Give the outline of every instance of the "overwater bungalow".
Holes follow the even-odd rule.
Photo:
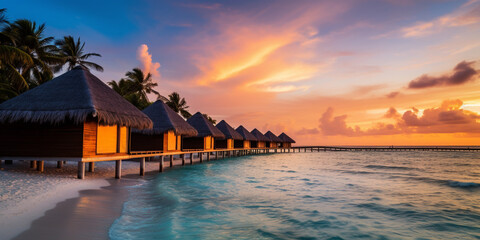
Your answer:
[[[255,136],[257,139],[257,141],[252,141],[251,143],[251,147],[254,148],[266,148],[266,143],[269,142],[269,138],[265,137],[260,131],[255,128],[255,129],[251,131],[251,134]]]
[[[91,73],[85,68],[79,66],[47,82],[1,104],[0,109],[0,159],[25,160],[40,161],[43,170],[43,160],[70,161],[81,161],[85,158],[126,155],[130,152],[130,128],[145,129],[152,128],[152,121],[143,113]]]
[[[250,149],[251,147],[250,141],[257,141],[257,138],[241,125],[236,130],[242,137],[242,141],[235,142],[235,146],[233,147],[237,148]]]
[[[243,139],[242,135],[233,129],[226,121],[222,120],[215,126],[225,135],[225,139],[215,139],[215,149],[234,149],[234,143],[238,141],[243,141]]]
[[[143,110],[143,111],[153,122],[153,129],[145,129],[143,130],[133,129],[131,137],[131,150],[137,152],[141,151],[154,152],[174,152],[182,150],[182,137],[190,137],[197,136],[198,133],[196,129],[189,124],[178,114],[162,101],[159,100]]]
[[[197,130],[198,134],[197,136],[184,138],[183,145],[183,149],[188,150],[213,150],[215,145],[215,138],[224,139],[225,135],[209,121],[199,112],[198,112],[186,120],[188,123]]]
[[[283,141],[274,134],[270,131],[269,130],[266,134],[265,132],[265,137],[266,137],[270,140],[267,143],[267,147],[272,148],[277,148],[279,143],[280,143]]]
[[[282,132],[278,137],[282,140],[281,147],[284,148],[291,148],[292,143],[296,143],[293,139],[284,133]]]

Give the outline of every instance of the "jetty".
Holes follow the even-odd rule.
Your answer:
[[[291,147],[292,151],[305,152],[334,151],[364,151],[387,152],[412,151],[440,151],[445,152],[458,151],[462,151],[473,152],[480,151],[480,146],[295,146]]]

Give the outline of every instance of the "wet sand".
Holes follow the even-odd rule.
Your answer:
[[[111,185],[97,190],[86,190],[80,191],[80,196],[76,198],[71,198],[57,204],[55,208],[50,210],[46,211],[44,216],[33,221],[30,228],[14,238],[15,240],[32,239],[48,240],[61,239],[67,239],[71,240],[78,239],[109,239],[108,232],[110,227],[116,219],[121,215],[123,204],[128,199],[128,191],[127,186],[135,185],[139,183],[139,179],[125,178],[121,180],[108,180]]]

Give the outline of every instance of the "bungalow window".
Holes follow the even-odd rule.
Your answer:
[[[211,136],[207,136],[203,139],[205,139],[204,142],[205,140],[204,144],[205,142],[205,149],[212,149],[213,144],[212,142],[213,138]]]
[[[97,154],[128,153],[128,134],[127,127],[122,126],[122,127],[115,125],[111,126],[105,125],[98,125],[97,130],[97,145],[96,150]]]
[[[97,132],[97,154],[101,154],[116,153],[117,151],[117,126],[115,125],[111,126],[105,125],[98,125]]]

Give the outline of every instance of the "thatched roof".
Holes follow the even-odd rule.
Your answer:
[[[270,131],[268,131],[265,135],[269,140],[271,142],[283,142],[283,141]]]
[[[227,139],[242,140],[243,140],[243,137],[230,126],[227,122],[223,120],[217,124],[216,127],[224,134]]]
[[[257,141],[267,142],[270,141],[269,138],[265,137],[260,131],[255,128],[255,129],[251,131],[252,135],[254,135],[257,139]]]
[[[257,141],[257,138],[241,125],[242,126],[240,126],[235,130],[242,135],[243,140],[252,141]]]
[[[198,112],[186,120],[193,127],[197,130],[198,134],[197,136],[199,137],[212,136],[218,138],[225,138],[225,135],[209,121],[199,112]]]
[[[143,113],[117,93],[83,67],[75,67],[75,68],[41,85],[5,102],[0,105],[0,122],[5,123],[21,122],[28,123],[37,123],[60,124],[67,121],[72,121],[77,124],[81,124],[89,117],[96,117],[100,123],[112,125],[115,124],[142,129],[153,127],[152,121]]]
[[[294,140],[284,133],[283,132],[278,136],[282,141],[282,142],[293,143],[297,143]]]
[[[189,124],[178,114],[162,101],[158,100],[142,111],[153,121],[153,129],[139,130],[134,129],[135,132],[140,132],[146,134],[162,134],[168,131],[173,130],[176,135],[182,135],[188,137],[197,136],[198,133],[196,129]]]

